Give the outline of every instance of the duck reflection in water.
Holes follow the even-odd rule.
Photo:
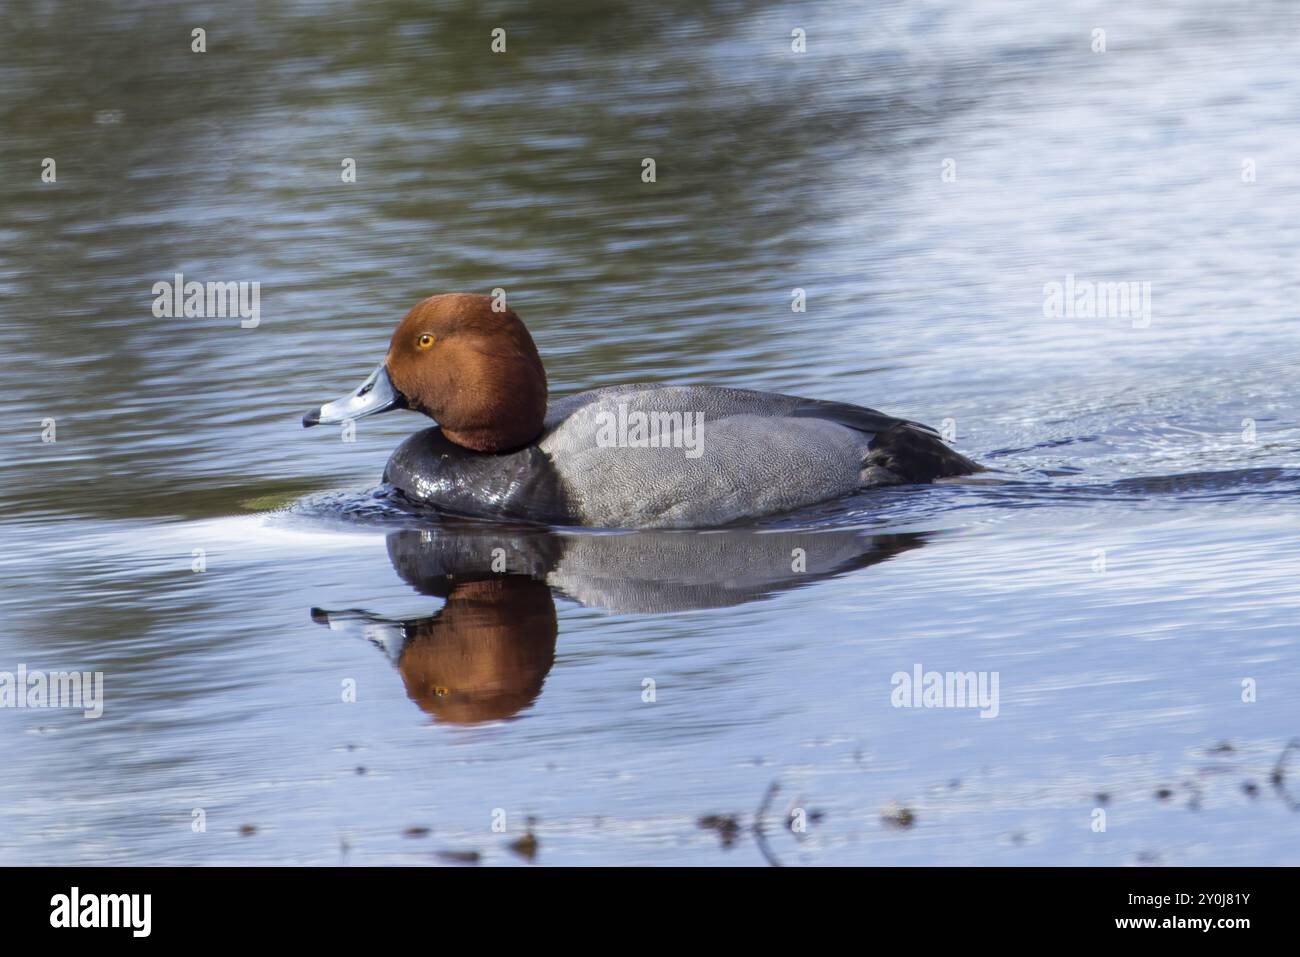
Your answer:
[[[312,610],[312,619],[335,630],[360,634],[385,651],[398,669],[410,699],[438,721],[465,724],[511,718],[535,701],[554,662],[558,628],[555,594],[613,613],[646,614],[733,606],[865,568],[925,543],[924,533],[871,535],[855,530],[789,531],[780,530],[658,531],[594,534],[561,533],[541,528],[449,522],[436,527],[395,531],[387,539],[389,558],[398,575],[419,592],[445,599],[442,608],[428,617],[394,619],[358,610]]]

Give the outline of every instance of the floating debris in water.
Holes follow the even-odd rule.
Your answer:
[[[250,824],[244,824],[239,827],[238,832],[241,836],[251,836],[257,833],[257,827]]]
[[[892,803],[884,808],[881,813],[881,822],[887,826],[900,829],[909,829],[915,824],[916,816],[912,810],[907,807]]]
[[[427,836],[431,833],[431,828],[423,826],[412,826],[405,829],[402,833],[405,838],[421,838]]]
[[[477,865],[480,862],[481,856],[479,852],[470,850],[466,851],[458,850],[442,850],[435,852],[435,856],[440,859],[452,863]]]
[[[539,840],[531,830],[523,836],[508,845],[509,850],[530,861],[535,860],[539,846]]]
[[[736,815],[715,815],[702,816],[697,823],[699,827],[716,831],[724,848],[729,848],[734,845],[740,833],[741,829],[738,819]]]

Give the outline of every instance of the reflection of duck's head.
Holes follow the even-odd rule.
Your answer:
[[[391,563],[403,580],[422,593],[445,597],[446,603],[436,615],[406,623],[405,645],[397,664],[409,696],[425,711],[450,722],[465,723],[510,717],[535,700],[553,663],[558,628],[553,596],[542,578],[557,546],[548,536],[539,538],[525,551],[519,547],[509,527],[502,526],[486,530],[469,524],[457,534],[407,530],[390,534],[387,543]],[[517,556],[527,554],[531,562],[525,567]],[[504,563],[507,552],[516,559],[508,566]]]
[[[467,723],[510,717],[534,702],[553,663],[558,627],[552,588],[583,604],[617,612],[640,614],[732,606],[876,564],[924,543],[923,534],[866,535],[854,530],[791,531],[643,532],[613,535],[560,535],[541,528],[450,521],[428,529],[396,531],[387,537],[389,557],[398,575],[420,593],[446,598],[442,609],[427,618],[396,620],[355,611],[313,612],[314,619],[337,630],[359,625],[367,638],[386,650],[401,674],[409,697],[428,713],[448,722]]]
[[[551,592],[539,575],[502,573],[494,543],[510,543],[509,529],[501,528],[492,536],[402,531],[388,536],[390,559],[401,577],[422,593],[446,598],[444,606],[431,616],[397,621],[361,612],[312,612],[316,620],[338,630],[358,624],[365,635],[388,652],[403,679],[408,696],[423,710],[441,720],[456,723],[471,723],[511,717],[535,700],[554,661],[557,632],[556,610]],[[547,550],[540,541],[529,554],[544,562]]]
[[[312,610],[313,619],[335,630],[357,630],[388,653],[401,676],[409,698],[434,718],[453,723],[470,723],[509,718],[535,701],[553,664],[557,634],[556,608],[549,588],[542,582],[522,575],[503,575],[492,578],[456,582],[447,589],[445,605],[432,616],[404,620],[388,619],[363,612]]]
[[[406,623],[406,641],[397,664],[409,697],[428,713],[449,722],[466,723],[510,717],[535,700],[553,663],[557,634],[555,605],[547,585],[524,576],[512,575],[457,584],[449,593],[446,605],[434,616]]]

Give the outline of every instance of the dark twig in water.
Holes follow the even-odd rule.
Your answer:
[[[1281,798],[1291,811],[1300,811],[1300,801],[1292,797],[1286,787],[1286,763],[1292,750],[1300,750],[1300,738],[1290,740],[1283,750],[1272,772],[1270,780]]]
[[[774,780],[769,786],[761,803],[755,814],[755,818],[752,828],[758,849],[770,866],[777,867],[782,866],[771,850],[767,842],[764,823],[772,802],[780,788],[779,780]]]
[[[470,850],[460,850],[450,849],[437,851],[434,855],[438,858],[449,863],[473,865],[477,865],[481,861],[481,856],[478,851]]]

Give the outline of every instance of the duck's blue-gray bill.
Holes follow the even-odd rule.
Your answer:
[[[307,412],[302,419],[303,428],[321,424],[335,424],[394,409],[407,407],[405,397],[394,387],[387,373],[385,365],[381,363],[354,392]]]

